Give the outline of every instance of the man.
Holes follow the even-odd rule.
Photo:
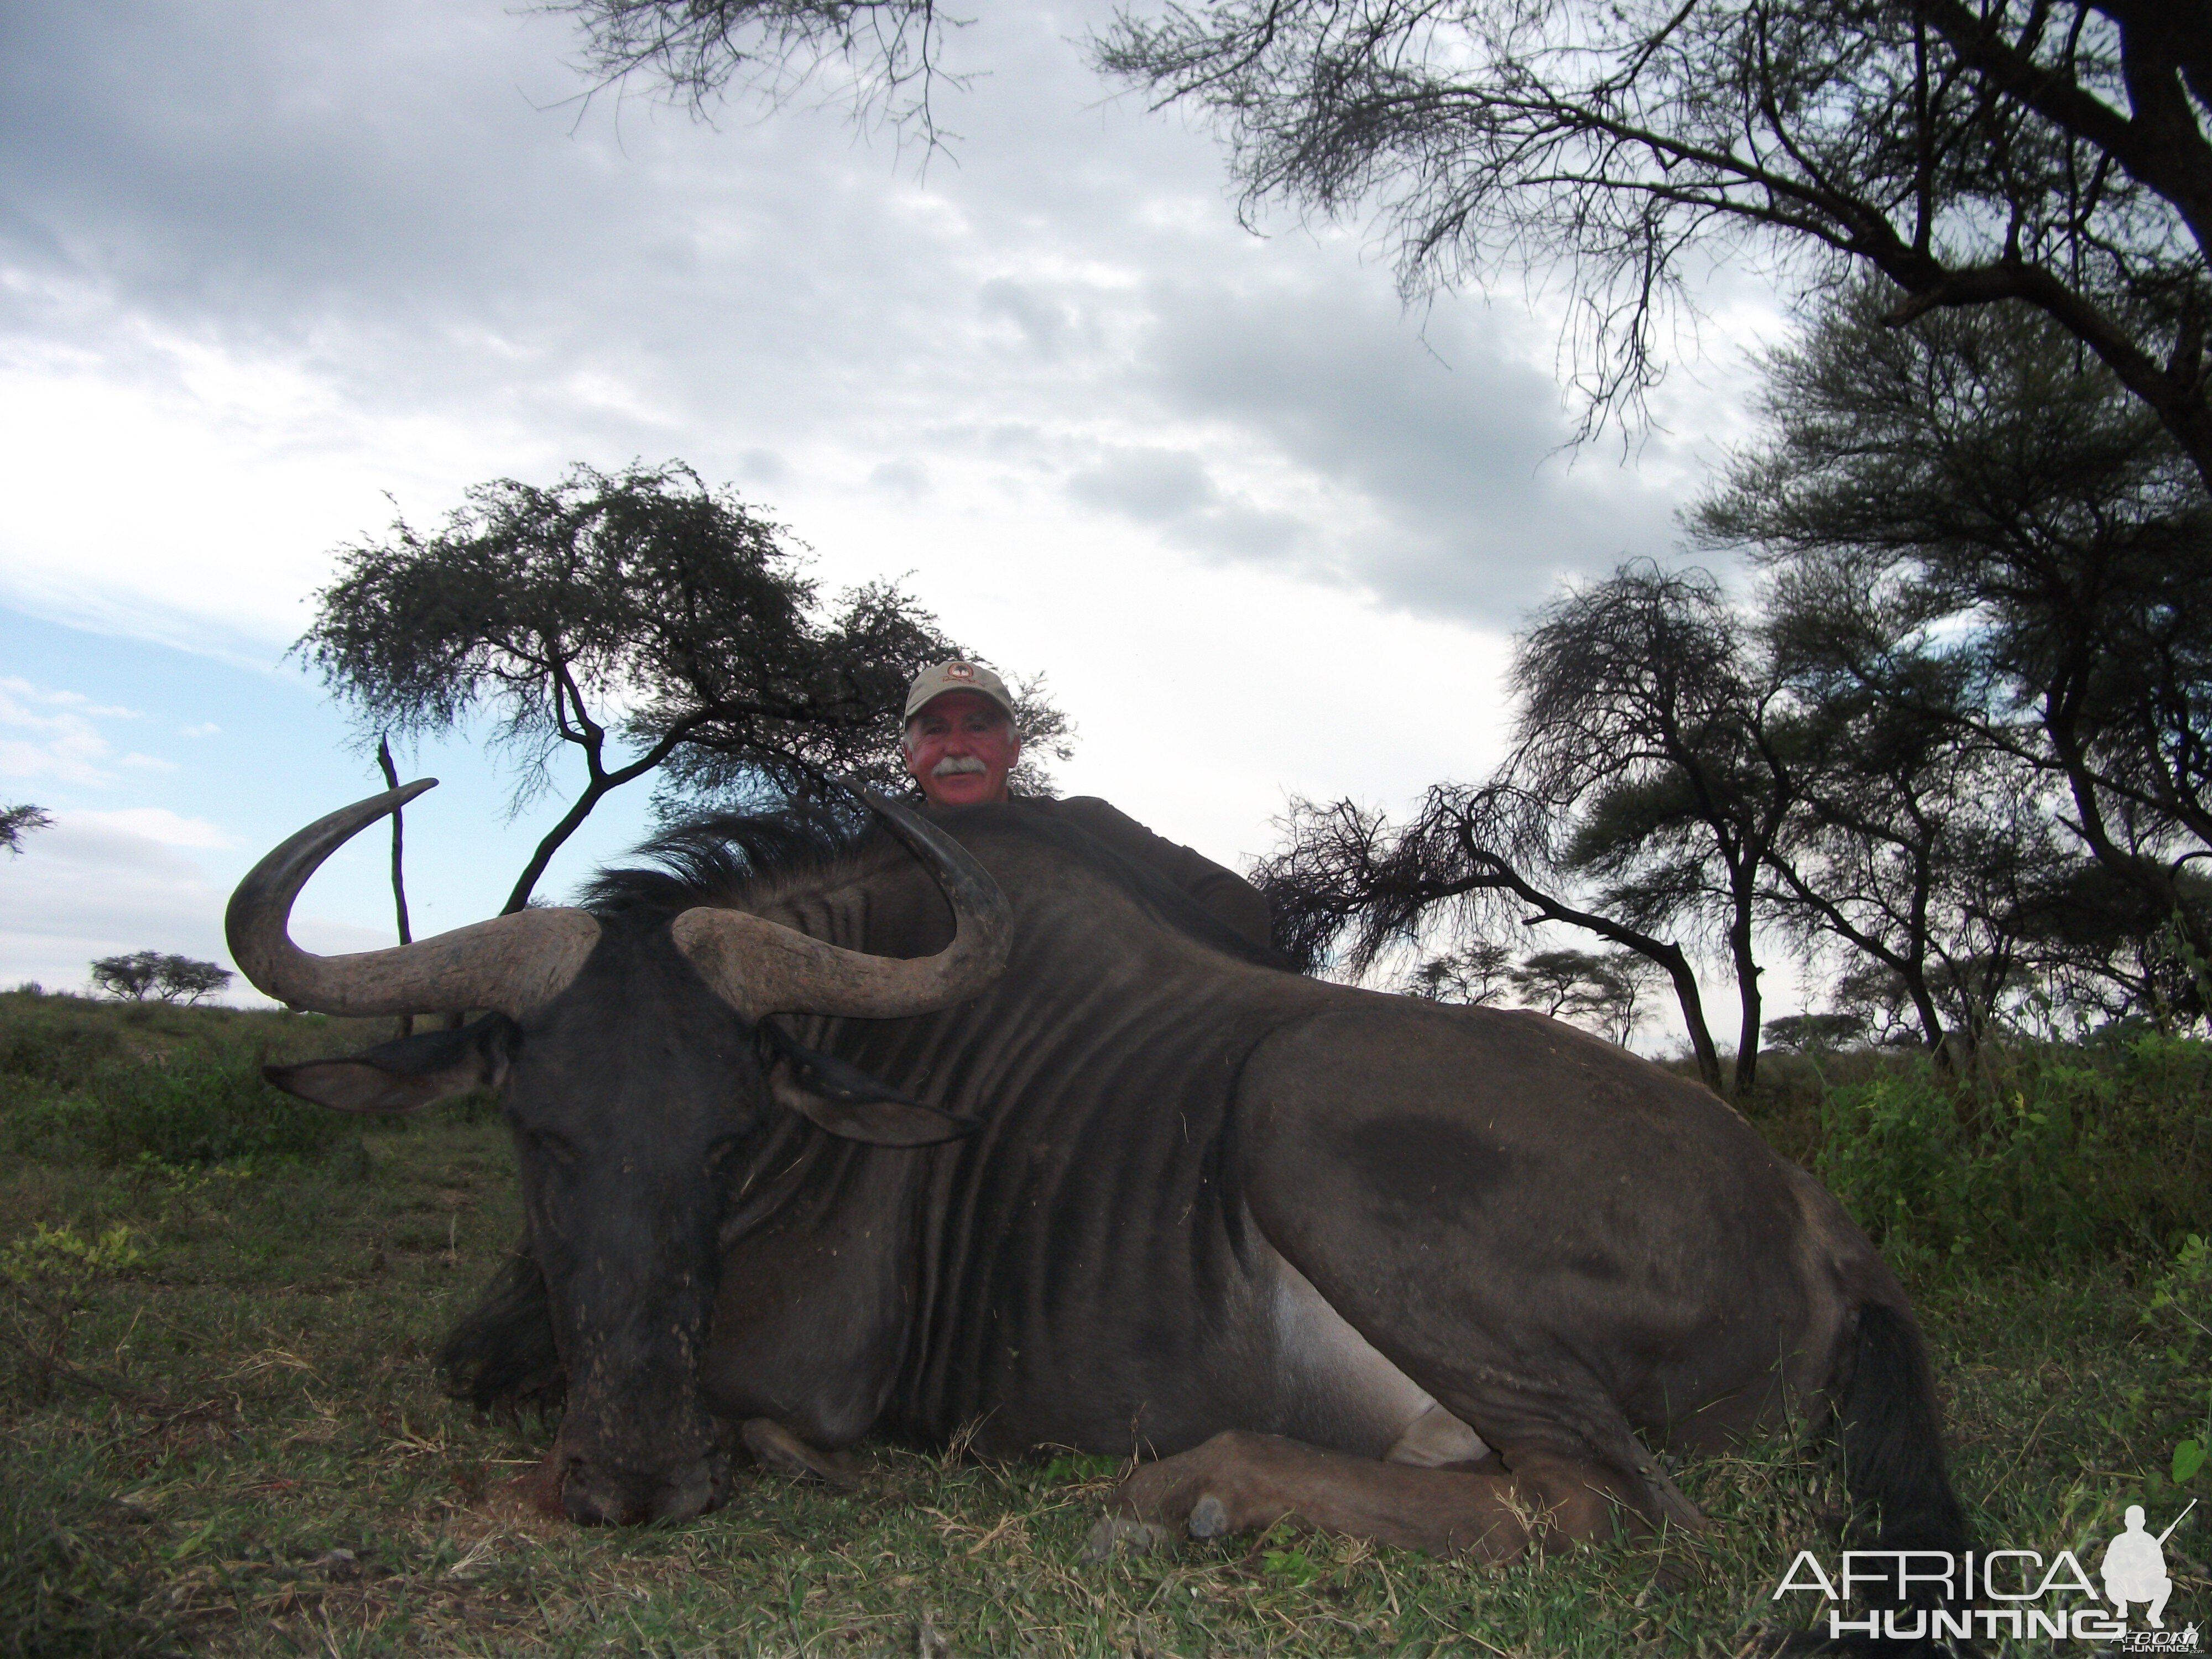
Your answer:
[[[1007,784],[1022,748],[1013,705],[1001,679],[986,667],[955,659],[923,670],[910,687],[902,746],[903,763],[933,805],[945,806],[1000,802],[1072,823],[1125,857],[1152,867],[1237,933],[1262,951],[1271,951],[1271,914],[1266,897],[1238,876],[1187,847],[1168,842],[1097,798],[1058,799],[1014,795]]]
[[[2173,1587],[2163,1561],[2162,1545],[2167,1534],[2154,1537],[2146,1533],[2144,1509],[2140,1505],[2129,1505],[2124,1513],[2124,1532],[2111,1540],[2100,1569],[2108,1599],[2114,1603],[2122,1620],[2127,1619],[2130,1601],[2146,1602],[2149,1626],[2162,1629],[2162,1613]]]

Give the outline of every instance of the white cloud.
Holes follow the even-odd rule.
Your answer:
[[[1669,382],[1681,442],[1568,459],[1547,324],[1510,305],[1449,304],[1410,319],[1352,232],[1251,237],[1236,226],[1212,144],[1102,90],[1071,44],[1113,1],[986,4],[955,42],[963,64],[992,70],[943,112],[965,140],[927,176],[805,106],[709,128],[631,99],[575,110],[567,25],[506,0],[119,0],[0,14],[0,595],[32,613],[262,670],[303,628],[337,549],[382,533],[395,514],[431,529],[475,482],[682,456],[811,544],[823,589],[896,576],[954,633],[1015,670],[1047,670],[1084,738],[1067,777],[1218,857],[1265,850],[1285,790],[1402,803],[1434,779],[1475,771],[1506,725],[1498,678],[1508,630],[1557,580],[1668,546],[1706,392]],[[161,944],[133,920],[183,929],[165,947],[212,951],[220,895],[190,887],[194,811],[245,824],[196,769],[253,720],[183,726],[167,740],[115,726],[131,711],[0,682],[0,780],[127,790],[160,820],[78,818],[74,865],[45,849],[0,871],[82,954]],[[174,723],[208,710],[119,675],[96,679]],[[84,872],[99,835],[127,838],[111,884]],[[235,787],[265,799],[289,787],[287,768],[253,765]],[[1746,285],[1727,318],[1762,314]]]
[[[51,989],[83,988],[89,962],[99,957],[144,949],[176,952],[233,967],[222,936],[222,917],[228,896],[179,846],[213,846],[213,829],[156,809],[113,813],[61,812],[19,858],[0,860],[0,984],[34,981]],[[309,948],[323,951],[369,949],[389,942],[388,936],[367,928],[301,917],[293,935]],[[259,1000],[240,981],[226,1000]]]
[[[112,781],[101,763],[110,760],[111,744],[91,721],[94,710],[75,694],[44,692],[19,678],[0,679],[0,776],[14,781],[50,780],[95,787]]]
[[[204,818],[182,817],[165,807],[143,807],[104,811],[80,811],[62,814],[60,822],[124,832],[167,847],[222,849],[237,846],[237,839]]]
[[[1670,495],[1623,480],[1609,459],[1543,468],[1565,431],[1556,384],[1528,368],[1530,325],[1514,308],[1439,306],[1422,334],[1348,234],[1251,238],[1233,222],[1212,144],[1103,91],[1072,44],[1105,4],[985,8],[957,52],[992,70],[945,111],[965,139],[927,178],[803,106],[713,129],[634,100],[553,111],[574,89],[567,29],[490,0],[380,7],[144,3],[33,11],[0,82],[0,470],[15,477],[0,558],[18,604],[245,659],[296,635],[332,551],[388,521],[387,488],[416,523],[434,523],[471,481],[672,454],[777,495],[769,505],[835,559],[814,526],[857,485],[906,503],[907,534],[860,575],[931,568],[939,547],[966,538],[979,493],[1045,489],[1066,524],[1120,520],[1122,533],[1504,626],[1559,572],[1597,569],[1668,537]],[[1219,500],[1166,517],[1110,474],[1116,452],[1182,453]],[[131,453],[135,488],[87,515],[94,456]],[[1034,437],[1018,462],[1003,447],[1016,428]]]

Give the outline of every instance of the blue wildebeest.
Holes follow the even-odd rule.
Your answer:
[[[514,1134],[527,1216],[526,1249],[447,1352],[459,1387],[478,1401],[566,1392],[550,1472],[565,1511],[585,1522],[689,1516],[720,1500],[732,1440],[776,1468],[835,1473],[836,1453],[872,1431],[1012,1455],[1043,1444],[1156,1455],[1126,1481],[1101,1532],[1149,1541],[1267,1526],[1284,1516],[1388,1542],[1507,1559],[1545,1528],[1575,1536],[1697,1517],[1652,1449],[1711,1447],[1799,1410],[1840,1428],[1848,1477],[1891,1547],[1962,1545],[1922,1341],[1901,1288],[1834,1200],[1707,1091],[1564,1024],[1527,1012],[1439,1007],[1282,972],[1166,885],[1071,827],[1000,805],[921,817],[877,802],[893,834],[840,840],[781,820],[718,818],[663,836],[647,867],[603,874],[579,908],[532,910],[394,950],[320,959],[290,945],[285,918],[313,868],[420,784],[333,814],[271,854],[233,900],[233,951],[255,984],[294,1005],[349,1015],[489,1008],[475,1024],[271,1073],[294,1092],[349,1111],[404,1111],[459,1089],[495,1087]]]

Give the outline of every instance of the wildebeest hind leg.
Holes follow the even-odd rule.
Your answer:
[[[1646,1523],[1704,1524],[1638,1438],[1624,1400],[1673,1401],[1679,1378],[1692,1411],[1736,1381],[1748,1345],[1693,1364],[1695,1327],[1711,1310],[1671,1286],[1708,1267],[1661,1224],[1671,1212],[1641,1199],[1633,1173],[1581,1153],[1507,1109],[1499,1079],[1487,1078],[1466,1025],[1427,1012],[1384,1009],[1309,1022],[1273,1035],[1249,1060],[1237,1090],[1248,1206],[1261,1236],[1352,1331],[1500,1455],[1516,1475],[1548,1481],[1556,1469],[1625,1504]],[[1618,1177],[1598,1192],[1591,1168]]]
[[[1121,1485],[1086,1554],[1103,1554],[1118,1538],[1147,1544],[1181,1534],[1202,1538],[1263,1529],[1287,1518],[1324,1532],[1443,1555],[1468,1554],[1492,1563],[1513,1560],[1546,1535],[1583,1540],[1610,1535],[1620,1516],[1635,1516],[1618,1478],[1599,1466],[1542,1459],[1504,1474],[1412,1467],[1327,1450],[1282,1437],[1231,1431],[1189,1451],[1143,1466]]]

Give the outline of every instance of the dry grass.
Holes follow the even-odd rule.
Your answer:
[[[548,1522],[514,1490],[550,1440],[547,1425],[483,1420],[436,1392],[428,1356],[518,1231],[510,1155],[496,1123],[446,1120],[368,1136],[358,1152],[245,1175],[17,1164],[0,1171],[0,1248],[46,1224],[84,1236],[128,1226],[140,1263],[86,1280],[60,1370],[42,1382],[24,1355],[21,1306],[1,1311],[0,1467],[0,1651],[46,1654],[854,1654],[1737,1655],[1778,1613],[1768,1593],[1796,1547],[1832,1548],[1839,1499],[1825,1469],[1781,1446],[1690,1464],[1678,1478],[1718,1524],[1698,1542],[1573,1551],[1492,1571],[1341,1540],[1285,1534],[1087,1565],[1077,1558],[1114,1473],[1097,1461],[1061,1457],[1006,1467],[872,1444],[851,1494],[744,1475],[726,1509],[687,1524],[614,1532]],[[2114,1269],[2059,1279],[1954,1278],[1923,1295],[1948,1395],[1960,1478],[1984,1535],[2051,1549],[2109,1536],[2126,1501],[2179,1509],[2153,1474],[2203,1409],[2200,1379],[2141,1318],[2142,1291]],[[2185,1528],[2169,1547],[2183,1613],[2205,1617],[2203,1531]]]

